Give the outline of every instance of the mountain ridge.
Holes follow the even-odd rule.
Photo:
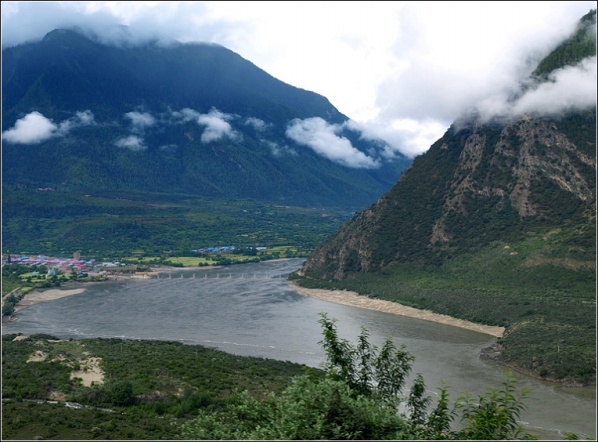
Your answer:
[[[199,43],[164,46],[154,43],[131,47],[120,47],[101,44],[71,30],[54,30],[39,42],[3,49],[3,183],[16,186],[92,190],[99,186],[106,190],[181,192],[210,197],[252,198],[300,206],[335,206],[356,209],[372,201],[393,184],[411,160],[403,155],[388,158],[385,142],[367,138],[323,96],[283,83],[239,55],[221,46]],[[19,127],[34,123],[47,130],[39,139],[18,140]],[[331,144],[341,148],[342,155],[334,154]],[[47,163],[44,171],[39,168],[40,163]],[[321,141],[324,135],[328,144]]]

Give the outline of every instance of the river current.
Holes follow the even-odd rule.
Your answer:
[[[19,312],[17,321],[2,325],[2,333],[46,333],[60,338],[115,337],[130,339],[169,340],[217,347],[229,353],[289,361],[317,367],[324,361],[324,353],[319,343],[322,338],[319,313],[326,312],[329,318],[336,318],[340,337],[355,342],[363,326],[368,330],[371,342],[380,347],[389,336],[397,346],[404,345],[415,357],[411,377],[406,386],[407,393],[415,374],[422,373],[429,395],[436,396],[439,386],[446,385],[452,400],[468,391],[474,396],[484,393],[489,386],[500,388],[505,368],[479,359],[480,350],[496,341],[492,336],[437,323],[332,303],[299,295],[288,286],[287,275],[301,267],[302,258],[238,265],[216,269],[174,271],[149,278],[115,281],[88,285],[84,293],[34,305]],[[596,439],[596,388],[568,388],[518,375],[518,387],[532,390],[524,401],[527,407],[520,418],[527,430],[541,439],[561,440],[568,432]]]

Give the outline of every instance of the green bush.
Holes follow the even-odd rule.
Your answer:
[[[412,356],[403,349],[396,349],[389,338],[380,351],[369,343],[367,330],[363,329],[356,346],[338,336],[334,322],[322,312],[320,322],[324,328],[322,344],[327,357],[325,365],[327,375],[324,379],[306,374],[294,378],[291,384],[279,395],[271,393],[261,401],[245,391],[234,395],[223,410],[215,412],[201,409],[198,417],[182,424],[179,436],[184,439],[273,440],[333,440],[358,439],[362,440],[449,439],[497,440],[502,439],[533,438],[516,422],[524,406],[521,400],[525,394],[516,393],[512,376],[508,376],[501,390],[490,390],[475,401],[468,396],[459,399],[451,410],[446,389],[442,386],[436,407],[428,414],[427,408],[431,401],[425,394],[425,385],[422,375],[417,375],[406,401],[407,412],[398,412],[399,405],[406,400],[401,396],[405,378],[411,369]],[[462,431],[451,431],[450,425],[458,408],[463,410],[461,420],[467,424]]]

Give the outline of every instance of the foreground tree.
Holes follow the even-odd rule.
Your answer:
[[[244,392],[234,395],[223,410],[216,412],[202,410],[196,419],[182,425],[180,436],[185,439],[272,440],[342,440],[347,439],[380,440],[434,439],[479,440],[532,439],[516,421],[524,407],[522,400],[526,393],[516,394],[513,375],[508,375],[501,389],[491,389],[475,401],[468,395],[459,398],[451,409],[446,387],[442,386],[436,406],[431,412],[426,411],[432,399],[425,395],[425,384],[422,375],[418,373],[407,396],[402,394],[414,358],[404,347],[398,348],[388,338],[380,350],[370,343],[367,329],[362,329],[356,346],[338,336],[335,323],[322,312],[320,322],[323,328],[323,338],[321,342],[327,357],[324,367],[327,376],[322,377],[307,373],[294,379],[281,395],[270,394],[263,400],[259,400]],[[463,430],[451,431],[451,423],[457,415],[457,410],[462,410]]]

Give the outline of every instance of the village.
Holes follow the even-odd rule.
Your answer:
[[[9,264],[16,264],[30,269],[30,271],[19,275],[22,280],[47,279],[56,276],[63,275],[63,276],[92,279],[103,278],[127,274],[137,274],[141,275],[149,273],[146,271],[140,271],[139,265],[126,262],[96,261],[96,259],[82,260],[79,252],[75,252],[72,258],[50,257],[43,254],[37,255],[21,255],[15,256],[8,254],[2,257],[2,267]],[[206,247],[191,250],[195,254],[215,255],[232,252],[236,249],[235,246],[217,246],[215,247]],[[259,249],[267,249],[263,247]]]
[[[22,279],[29,277],[49,277],[68,274],[79,277],[96,276],[106,276],[117,271],[121,272],[132,271],[128,268],[136,268],[136,266],[130,266],[117,262],[98,262],[93,259],[87,260],[81,259],[79,253],[75,252],[72,258],[49,257],[45,255],[27,256],[15,256],[8,255],[2,258],[2,266],[9,264],[15,264],[27,267],[32,271],[20,275]]]

